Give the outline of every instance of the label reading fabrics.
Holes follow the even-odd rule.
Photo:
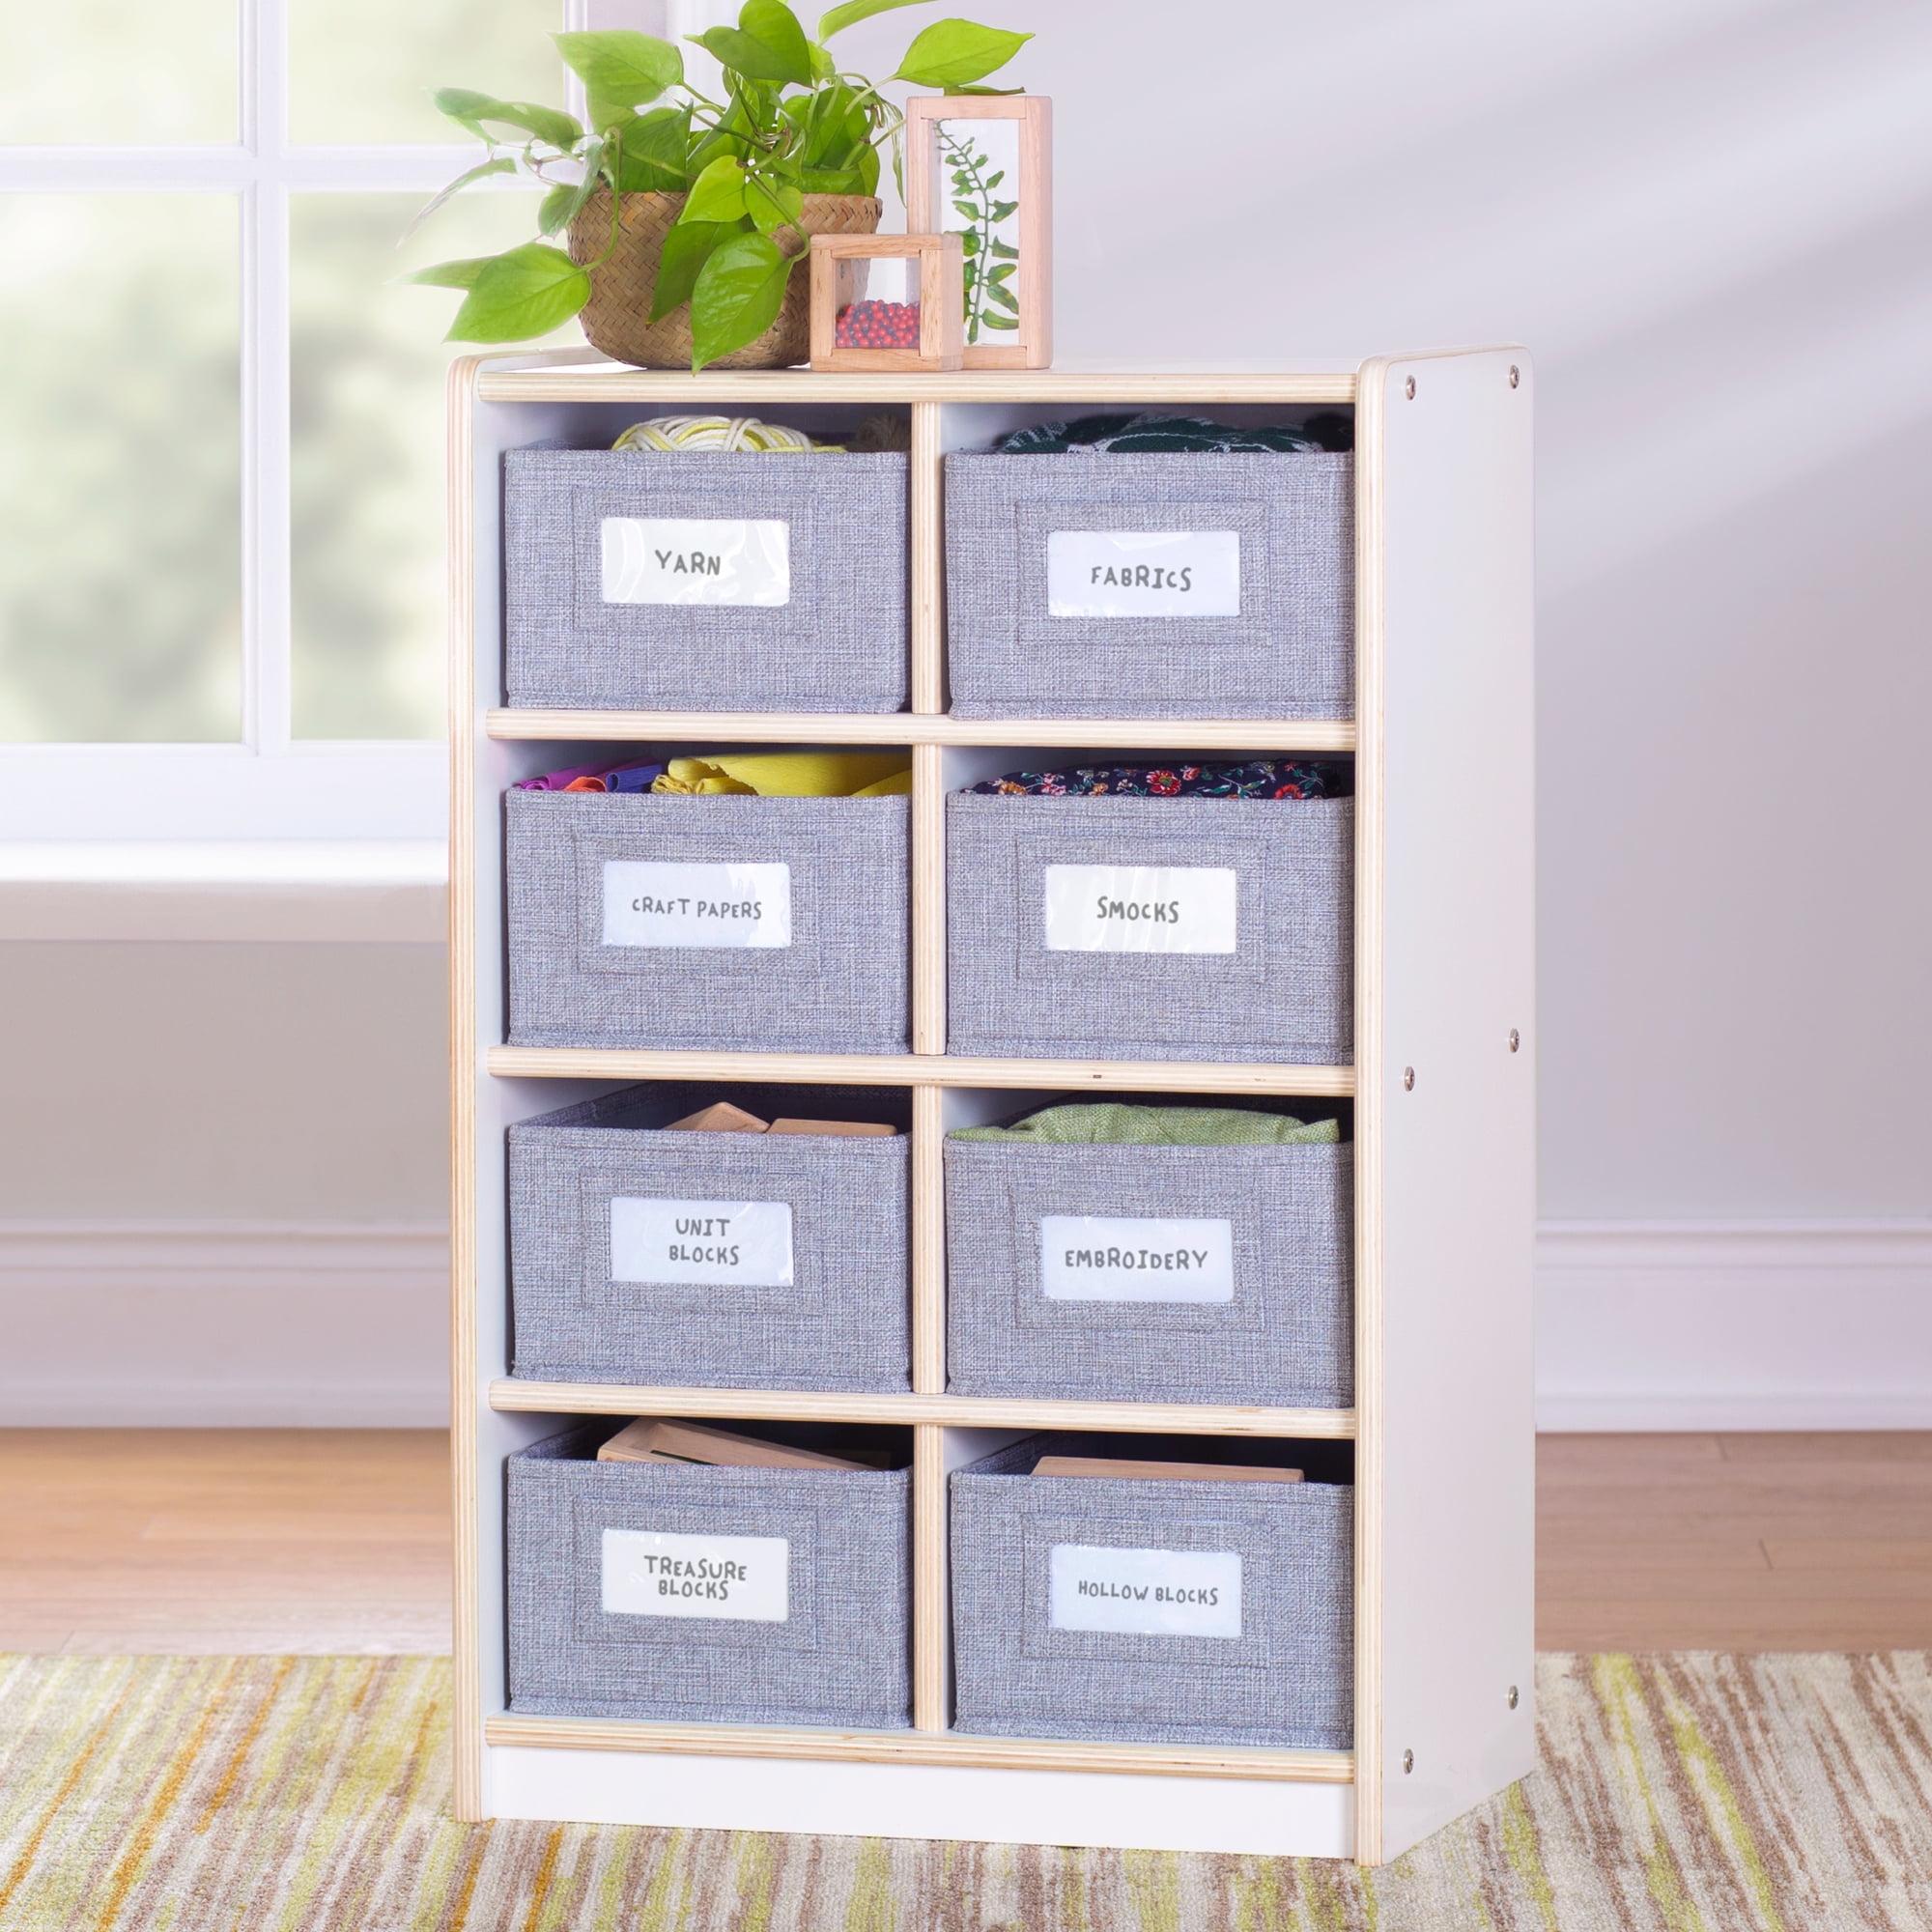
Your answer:
[[[1130,616],[1221,617],[1240,614],[1239,537],[1235,531],[1130,532],[1055,531],[1048,535],[1048,613],[1054,617]]]
[[[610,861],[603,866],[603,943],[608,946],[698,949],[788,947],[792,942],[789,867],[784,863],[719,864]]]
[[[614,1197],[610,1204],[611,1278],[618,1282],[735,1286],[789,1286],[793,1283],[792,1216],[788,1204]]]
[[[1237,874],[1225,867],[1048,865],[1044,869],[1044,942],[1047,951],[1190,954],[1232,954],[1236,948]]]
[[[788,1542],[781,1538],[709,1536],[606,1528],[602,1531],[602,1608],[611,1614],[784,1622],[788,1614]]]
[[[601,521],[602,599],[606,604],[775,607],[789,602],[788,525],[776,520],[606,518]]]
[[[1042,1291],[1047,1299],[1187,1303],[1227,1303],[1234,1298],[1232,1223],[1228,1220],[1045,1216],[1039,1224]]]
[[[1057,1544],[1050,1551],[1050,1619],[1056,1630],[1238,1638],[1241,1634],[1241,1558],[1237,1553],[1126,1548]]]

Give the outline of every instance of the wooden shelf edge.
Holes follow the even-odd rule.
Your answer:
[[[499,741],[593,742],[682,741],[966,747],[1058,747],[1164,751],[1280,751],[1351,755],[1358,736],[1353,720],[967,719],[929,713],[763,713],[610,711],[501,707],[486,712],[486,735]]]
[[[1258,1747],[1131,1745],[970,1736],[910,1730],[870,1732],[720,1725],[680,1725],[611,1720],[503,1716],[486,1720],[484,1738],[492,1746],[799,1760],[836,1760],[1022,1771],[1097,1772],[1124,1775],[1195,1776],[1255,1781],[1346,1784],[1353,1781],[1353,1753]]]
[[[496,1077],[520,1078],[790,1082],[812,1085],[936,1086],[995,1089],[1239,1094],[1326,1098],[1353,1095],[1353,1067],[1236,1063],[1058,1061],[927,1055],[817,1055],[505,1045],[486,1050],[486,1070]]]
[[[1083,1402],[916,1394],[703,1388],[561,1382],[501,1377],[489,1384],[489,1406],[500,1411],[625,1415],[666,1414],[760,1420],[818,1420],[891,1426],[936,1424],[963,1427],[1086,1430],[1327,1440],[1352,1440],[1357,1423],[1353,1409],[1278,1408],[1176,1403]]]

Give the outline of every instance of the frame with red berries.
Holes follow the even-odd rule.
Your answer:
[[[810,238],[810,365],[814,371],[956,371],[963,365],[963,247],[959,235],[911,234],[907,235],[820,235]],[[905,260],[910,300],[895,303],[862,297],[864,270],[873,260]]]

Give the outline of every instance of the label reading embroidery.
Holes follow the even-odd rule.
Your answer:
[[[1234,1292],[1232,1223],[1228,1220],[1044,1216],[1039,1227],[1042,1292],[1047,1299],[1182,1303],[1223,1303],[1233,1301]]]
[[[1238,1553],[1057,1545],[1050,1550],[1049,1602],[1051,1627],[1058,1630],[1235,1638],[1241,1634],[1241,1559]]]
[[[783,1622],[788,1616],[788,1542],[781,1538],[709,1536],[607,1528],[602,1531],[602,1607],[606,1613]]]
[[[1225,867],[1048,865],[1043,877],[1044,942],[1048,951],[1162,953],[1231,953],[1236,951],[1238,893],[1236,872]]]
[[[789,602],[788,525],[777,520],[649,519],[607,517],[601,523],[602,600],[608,604],[781,606]]]
[[[788,865],[778,863],[741,864],[662,863],[609,861],[603,866],[603,944],[618,946],[699,949],[789,947],[791,941],[791,907]]]
[[[1240,613],[1239,537],[1233,531],[1122,532],[1095,531],[1055,531],[1048,536],[1048,615],[1055,617],[1135,616],[1233,616]]]
[[[610,1202],[611,1279],[617,1282],[762,1287],[793,1285],[792,1213],[785,1203],[736,1203],[619,1196]]]

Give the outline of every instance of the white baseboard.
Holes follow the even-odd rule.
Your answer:
[[[0,1223],[0,1426],[441,1426],[447,1421],[447,1236],[443,1228],[244,1224],[24,1223]]]
[[[0,1426],[440,1426],[447,1416],[446,1236],[441,1228],[242,1224],[0,1223]],[[1546,1222],[1538,1236],[1538,1426],[1556,1431],[1932,1428],[1932,1221]]]
[[[1841,1430],[1932,1428],[1932,1220],[1793,1220],[1774,1222],[1545,1222],[1537,1241],[1537,1412],[1539,1428],[1555,1431]]]

